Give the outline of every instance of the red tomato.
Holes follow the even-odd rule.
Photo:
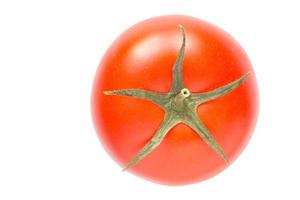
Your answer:
[[[255,76],[247,55],[237,42],[228,34],[216,26],[195,18],[186,16],[162,16],[140,22],[123,33],[115,40],[102,59],[95,77],[92,95],[92,112],[94,123],[99,137],[109,154],[124,168],[152,138],[164,119],[165,111],[152,102],[142,99],[123,96],[106,96],[103,91],[133,88],[165,93],[169,92],[172,87],[172,69],[182,43],[182,36],[178,28],[178,24],[183,25],[186,35],[186,43],[182,66],[184,85],[191,93],[203,93],[225,85],[234,81],[250,71],[250,75],[245,82],[229,93],[216,99],[199,105],[195,112],[213,136],[227,157],[228,164],[191,128],[182,122],[178,124],[168,132],[164,139],[154,150],[133,166],[126,170],[152,181],[164,184],[175,185],[192,183],[206,179],[215,175],[223,170],[232,163],[245,147],[253,131],[256,122],[258,107],[258,94]]]

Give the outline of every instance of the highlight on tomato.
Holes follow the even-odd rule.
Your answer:
[[[112,44],[104,55],[96,73],[92,93],[92,116],[97,133],[104,147],[112,157],[124,170],[157,183],[171,185],[180,185],[193,183],[207,179],[219,173],[229,166],[239,155],[247,144],[254,129],[258,111],[258,92],[255,74],[246,53],[234,38],[221,29],[205,21],[187,16],[173,15],[152,18],[141,22],[133,26],[120,35]]]

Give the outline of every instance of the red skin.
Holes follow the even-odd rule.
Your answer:
[[[95,78],[92,95],[92,113],[94,122],[99,138],[111,156],[123,167],[128,163],[151,138],[163,120],[164,111],[154,104],[145,100],[119,96],[105,96],[102,91],[131,88],[137,88],[161,92],[167,92],[171,89],[172,69],[181,44],[181,35],[177,25],[183,24],[186,34],[186,47],[183,64],[183,71],[184,85],[192,92],[205,92],[224,85],[238,79],[250,70],[251,74],[247,80],[235,90],[222,97],[199,106],[198,115],[223,149],[231,164],[245,147],[253,131],[256,122],[258,109],[258,94],[255,76],[249,60],[245,52],[233,38],[221,29],[204,21],[195,18],[184,16],[163,16],[150,19],[137,24],[126,31],[113,43],[104,56],[100,64]],[[203,180],[213,176],[225,169],[228,165],[191,129],[183,124],[179,124],[171,130],[161,144],[152,152],[128,171],[155,182],[172,185],[188,184]]]

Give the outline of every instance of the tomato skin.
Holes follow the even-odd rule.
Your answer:
[[[99,137],[105,148],[123,168],[151,138],[163,120],[164,111],[154,104],[145,100],[118,96],[107,96],[102,93],[109,90],[132,88],[137,88],[161,92],[167,92],[171,89],[172,73],[172,67],[175,61],[181,42],[181,37],[178,28],[178,24],[182,24],[186,32],[186,47],[183,64],[183,71],[184,85],[192,92],[205,92],[226,84],[240,77],[250,70],[251,74],[245,82],[234,91],[218,99],[206,103],[198,107],[198,113],[199,117],[214,136],[232,163],[245,147],[253,131],[256,122],[258,109],[258,93],[255,75],[250,62],[245,52],[233,38],[221,29],[204,21],[189,16],[161,16],[138,23],[119,36],[107,51],[99,66],[95,77],[92,94],[92,110],[93,120]],[[215,175],[225,169],[228,165],[191,129],[183,124],[179,124],[171,130],[163,141],[156,149],[128,171],[158,183],[173,185],[178,185],[192,183],[206,179]]]

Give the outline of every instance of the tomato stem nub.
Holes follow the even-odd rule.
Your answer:
[[[124,168],[124,171],[138,163],[155,149],[163,140],[169,131],[175,126],[180,123],[183,123],[191,128],[201,137],[203,141],[213,149],[219,157],[223,159],[226,163],[230,162],[223,150],[198,116],[197,111],[198,106],[204,103],[221,97],[231,92],[243,83],[249,76],[251,72],[248,72],[236,80],[223,86],[207,92],[199,93],[191,93],[188,89],[184,87],[183,76],[182,72],[186,38],[184,28],[183,26],[179,24],[179,28],[182,35],[182,42],[174,66],[173,64],[172,83],[172,87],[170,91],[166,93],[161,93],[139,89],[125,89],[108,91],[104,91],[104,95],[114,95],[138,98],[150,101],[157,105],[165,111],[165,116],[163,121],[151,139],[133,158]]]

